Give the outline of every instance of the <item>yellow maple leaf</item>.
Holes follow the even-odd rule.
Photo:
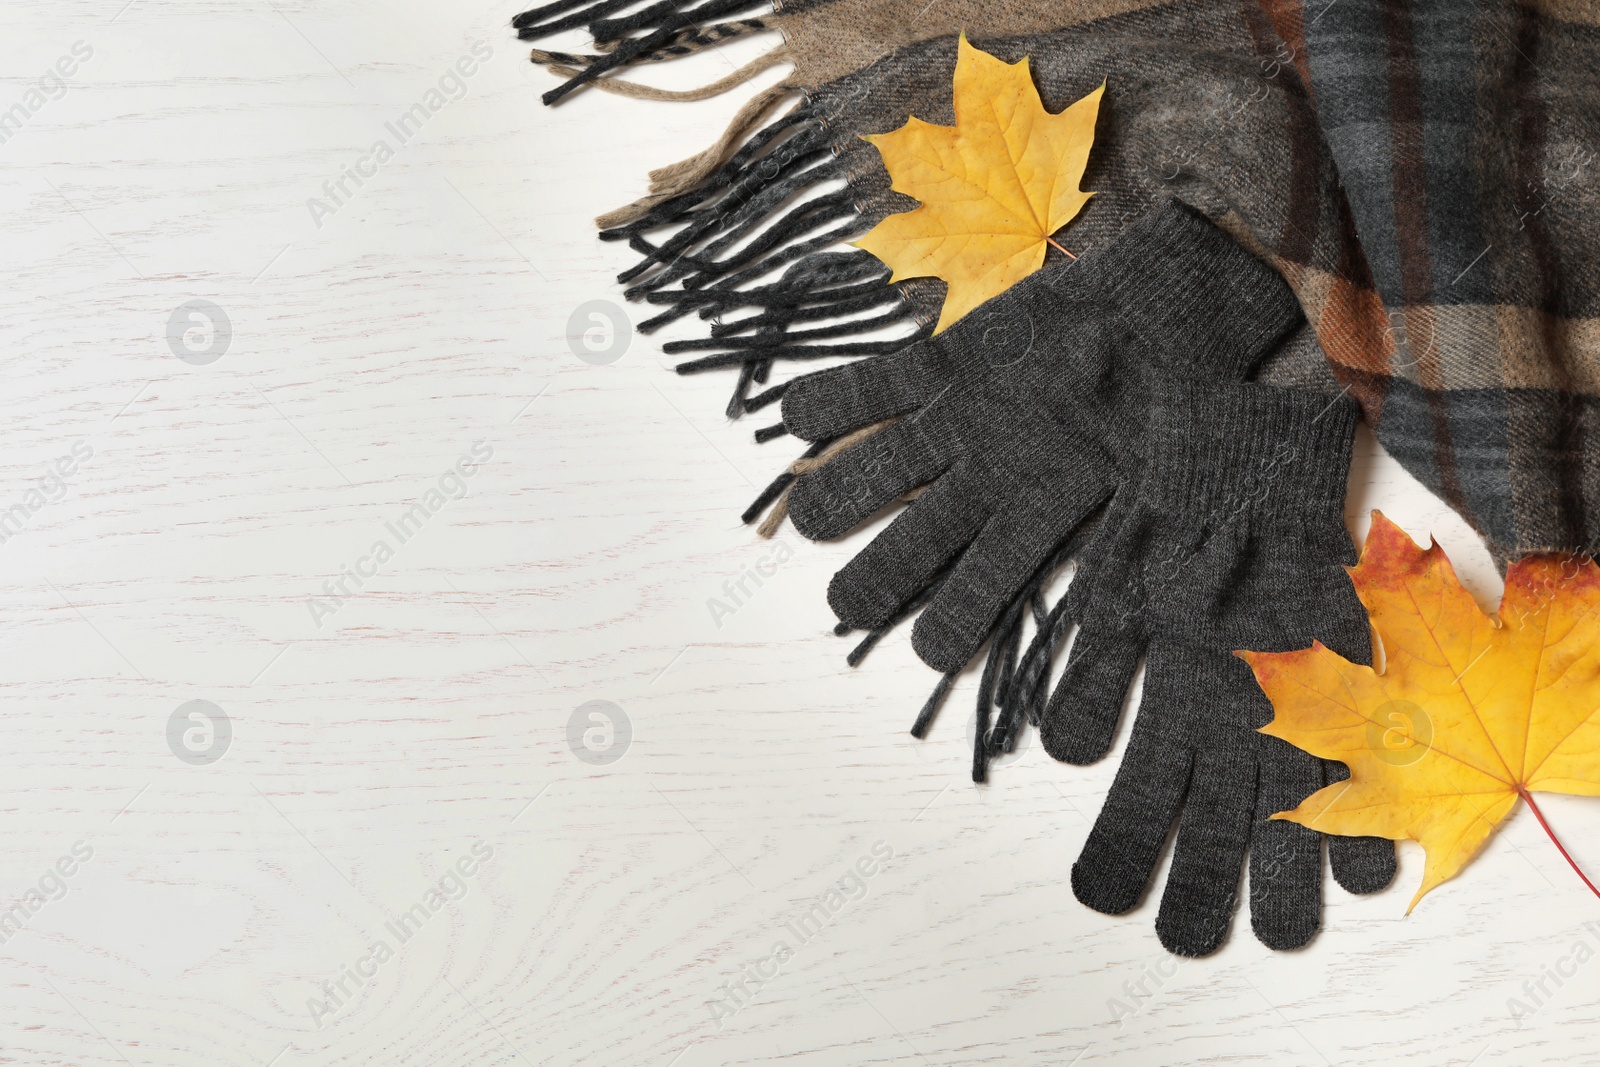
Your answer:
[[[935,334],[1041,267],[1051,235],[1077,215],[1093,194],[1079,188],[1092,144],[1104,84],[1054,116],[1045,111],[1031,77],[1027,56],[1012,65],[973,47],[962,34],[953,83],[955,127],[937,126],[912,117],[898,131],[864,138],[879,149],[895,190],[922,201],[916,209],[887,217],[855,243],[893,268],[891,281],[937,275],[949,284]]]
[[[1463,587],[1436,542],[1425,551],[1376,511],[1370,533],[1351,578],[1384,650],[1383,671],[1350,662],[1318,643],[1308,650],[1284,653],[1240,652],[1275,708],[1275,720],[1262,730],[1317,756],[1346,763],[1352,777],[1316,792],[1292,811],[1274,815],[1326,833],[1416,839],[1427,853],[1423,880],[1407,912],[1428,892],[1453,876],[1474,856],[1521,796],[1591,890],[1595,888],[1561,846],[1530,794],[1534,791],[1600,796],[1600,570],[1591,560],[1552,555],[1530,556],[1510,566],[1498,614],[1487,616]]]

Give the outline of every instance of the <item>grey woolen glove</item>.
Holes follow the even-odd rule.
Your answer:
[[[913,647],[926,663],[945,674],[962,668],[978,649],[1007,605],[1068,536],[1123,483],[1140,453],[1150,378],[1172,373],[1239,379],[1301,318],[1297,303],[1280,277],[1203,217],[1176,201],[1165,201],[1104,250],[1062,268],[1037,272],[936,337],[900,351],[799,378],[783,397],[784,424],[805,440],[830,439],[892,418],[897,421],[794,483],[788,509],[798,531],[812,540],[841,537],[902,494],[925,484],[928,488],[833,579],[828,602],[847,627],[872,630],[888,622],[937,576],[945,575],[913,628]]]
[[[1080,628],[1065,672],[1040,727],[1046,749],[1057,758],[1086,763],[1108,750],[1122,701],[1141,653],[1147,662],[1143,696],[1124,760],[1071,876],[1077,899],[1099,911],[1120,915],[1140,901],[1175,819],[1179,830],[1156,924],[1161,942],[1174,953],[1196,957],[1217,949],[1229,930],[1243,857],[1250,854],[1251,923],[1260,941],[1278,950],[1304,945],[1321,925],[1321,835],[1291,822],[1268,819],[1348,772],[1257,731],[1274,713],[1237,650],[1284,651],[1308,647],[1317,639],[1355,662],[1370,663],[1368,619],[1342,566],[1356,561],[1342,512],[1357,410],[1352,401],[1254,384],[1158,382],[1138,487],[1118,496],[1082,555],[1067,600]],[[1329,838],[1333,873],[1348,890],[1368,893],[1389,884],[1395,870],[1393,843],[1380,838]]]

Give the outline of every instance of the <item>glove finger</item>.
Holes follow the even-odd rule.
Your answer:
[[[1250,835],[1256,788],[1255,763],[1248,749],[1215,748],[1197,753],[1174,851],[1173,861],[1156,922],[1158,938],[1174,955],[1203,956],[1217,949],[1227,937]]]
[[[1111,746],[1126,696],[1144,650],[1143,638],[1123,620],[1100,614],[1082,623],[1072,645],[1066,665],[1040,721],[1040,735],[1046,752],[1057,760],[1080,765],[1095,762],[1104,756]]]
[[[1071,872],[1074,896],[1088,907],[1106,914],[1122,914],[1136,906],[1143,894],[1189,784],[1191,757],[1188,751],[1162,736],[1158,728],[1140,729],[1137,725],[1130,745],[1100,813]]]
[[[954,459],[953,434],[940,432],[941,418],[931,409],[922,416],[902,420],[846,450],[819,469],[800,476],[789,490],[788,509],[797,531],[810,540],[825,540],[843,536],[897,497],[940,476]]]
[[[1137,536],[1139,512],[1133,492],[1118,492],[1083,553],[1065,596],[1067,613],[1079,624],[1063,671],[1040,718],[1041,741],[1052,758],[1075,764],[1088,764],[1103,757],[1110,746],[1146,641],[1143,616],[1142,575],[1130,570],[1125,558],[1129,536]]]
[[[885,624],[967,546],[983,525],[988,514],[978,504],[974,486],[957,470],[941,477],[903,511],[830,581],[827,601],[841,621],[854,629],[873,629]]]
[[[1260,771],[1250,846],[1250,911],[1252,927],[1259,941],[1271,948],[1280,950],[1297,948],[1309,942],[1321,926],[1322,835],[1290,821],[1270,819],[1273,814],[1292,809],[1320,786],[1322,778],[1319,760],[1277,738],[1259,735],[1257,743]]]
[[[993,515],[974,540],[913,627],[912,646],[922,660],[941,674],[960,670],[978,650],[1006,608],[1088,512],[1098,505],[1100,499],[1085,499],[1093,494],[1078,494],[1076,501],[1063,497],[1066,506],[1058,506],[1051,514]]]
[[[831,439],[897,415],[912,412],[945,387],[947,374],[936,372],[922,352],[925,342],[891,353],[876,356],[801,376],[789,385],[782,399],[783,424],[794,436],[811,441]]]
[[[1384,838],[1367,836],[1357,837],[1327,835],[1331,869],[1337,883],[1350,893],[1367,894],[1386,888],[1396,875],[1396,858],[1394,841]],[[1344,764],[1333,761],[1321,761],[1326,784],[1346,781],[1350,774]]]

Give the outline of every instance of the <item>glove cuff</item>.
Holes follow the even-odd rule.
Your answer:
[[[1149,211],[1106,249],[1081,261],[1089,282],[1104,291],[1129,330],[1151,347],[1155,362],[1186,371],[1196,370],[1239,381],[1302,319],[1299,304],[1282,277],[1200,213],[1177,200],[1168,199]]]
[[[1157,384],[1141,492],[1160,494],[1158,505],[1209,525],[1237,520],[1256,527],[1264,523],[1309,525],[1342,520],[1358,407],[1351,399],[1242,383],[1211,384],[1171,379]]]

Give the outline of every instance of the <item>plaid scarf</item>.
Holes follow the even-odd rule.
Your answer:
[[[588,85],[639,96],[696,99],[732,88],[779,61],[795,65],[784,84],[755,96],[710,149],[653,173],[650,195],[602,218],[604,239],[625,240],[644,258],[622,276],[630,296],[667,307],[641,330],[696,312],[715,324],[707,337],[666,346],[700,355],[679,369],[740,368],[729,414],[758,409],[781,395],[782,383],[749,396],[784,361],[880,351],[929,332],[944,290],[934,279],[888,285],[888,272],[864,253],[831,250],[912,201],[891,192],[878,154],[857,135],[894,130],[910,116],[948,125],[956,29],[1007,61],[1030,55],[1043,102],[1054,111],[1106,78],[1109,92],[1085,185],[1099,195],[1057,239],[1081,251],[1111,240],[1155,195],[1174,194],[1201,208],[1276,264],[1296,291],[1316,331],[1263,369],[1265,381],[1353,394],[1386,449],[1484,535],[1498,561],[1539,550],[1593,551],[1600,536],[1600,469],[1589,442],[1600,381],[1593,324],[1600,215],[1586,209],[1600,94],[1600,10],[1581,0],[1552,0],[1537,7],[1499,0],[1464,5],[1446,0],[1318,0],[1309,20],[1296,0],[1097,0],[1068,9],[1042,1],[792,0],[773,13],[762,2],[665,0],[613,19],[628,0],[563,1],[518,18],[525,38],[588,24],[601,48],[589,55],[535,51],[533,57],[569,79],[549,99]],[[786,37],[778,50],[704,90],[672,95],[615,77],[631,64],[672,60],[750,31],[775,27]],[[803,100],[780,116],[782,100],[798,91]],[[879,339],[896,322],[910,334]]]
[[[1594,181],[1600,144],[1600,5],[1582,0],[1547,3],[1347,0],[1321,7],[1307,25],[1306,48],[1324,134],[1342,177],[1385,316],[1383,345],[1348,355],[1346,374],[1379,438],[1396,458],[1483,533],[1498,561],[1552,549],[1593,553],[1600,545],[1600,209]]]

